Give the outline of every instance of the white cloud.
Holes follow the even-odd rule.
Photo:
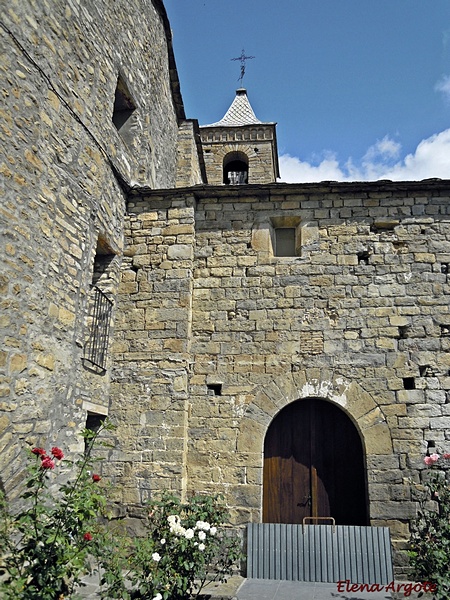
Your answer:
[[[435,86],[435,90],[440,92],[443,93],[445,99],[450,102],[450,76],[444,76]]]
[[[280,156],[280,163],[281,181],[288,183],[317,182],[330,180],[343,181],[367,181],[383,179],[398,180],[419,180],[429,178],[439,178],[446,179],[450,178],[450,128],[419,142],[414,153],[407,155],[399,160],[401,148],[400,144],[386,136],[369,148],[361,161],[360,165],[356,165],[350,157],[342,166],[333,153],[324,153],[323,159],[317,164],[304,161],[287,154]]]
[[[345,176],[339,165],[334,155],[330,154],[317,165],[315,165],[302,161],[297,157],[293,157],[288,154],[283,155],[279,157],[280,166],[281,180],[288,183],[333,180],[344,180]]]
[[[363,159],[363,163],[370,163],[374,161],[378,158],[383,160],[388,159],[394,159],[398,157],[400,153],[401,148],[401,144],[391,139],[386,135],[382,140],[377,140],[377,142],[368,149]]]

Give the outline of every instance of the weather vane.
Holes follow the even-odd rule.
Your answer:
[[[254,56],[247,56],[245,55],[245,51],[246,50],[242,49],[241,56],[236,58],[233,58],[230,60],[235,61],[240,61],[241,63],[241,68],[240,66],[241,71],[240,76],[237,81],[240,81],[240,85],[242,88],[242,84],[245,72],[245,66],[246,68],[245,61],[247,60],[255,58]]]

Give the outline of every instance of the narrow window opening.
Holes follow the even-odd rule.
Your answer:
[[[441,266],[441,273],[446,274],[448,274],[450,272],[450,268],[449,263],[442,263]]]
[[[94,259],[94,265],[92,281],[92,286],[106,287],[107,283],[110,278],[110,268],[111,264],[115,257],[115,254],[108,253],[104,254],[98,249]]]
[[[100,429],[102,422],[104,422],[107,417],[108,416],[96,413],[88,412],[86,420],[86,424],[85,428],[91,432],[96,433]],[[84,453],[87,454],[90,450],[90,443],[89,439],[85,438],[85,444]]]
[[[114,125],[121,136],[125,143],[130,144],[132,141],[132,129],[134,122],[134,114],[136,110],[136,105],[128,88],[121,76],[119,76],[116,87],[112,119]]]
[[[403,378],[403,381],[404,389],[407,390],[415,389],[415,378],[413,377],[405,377],[407,378]]]
[[[221,383],[217,383],[215,384],[207,384],[207,388],[209,396],[210,395],[221,396],[222,394],[222,385]]]

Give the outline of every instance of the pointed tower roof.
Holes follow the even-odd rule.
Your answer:
[[[233,127],[262,124],[263,122],[258,119],[257,118],[251,106],[247,96],[247,90],[244,88],[240,88],[236,90],[236,95],[231,105],[225,115],[220,121],[208,125],[204,125],[201,127]]]
[[[229,109],[220,121],[199,127],[207,177],[207,181],[213,185],[234,185],[240,183],[259,184],[274,183],[279,175],[278,158],[276,136],[276,123],[260,121],[256,116],[249,102],[246,89],[242,87],[236,90],[236,95]]]

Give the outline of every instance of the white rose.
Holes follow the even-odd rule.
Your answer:
[[[205,550],[205,544],[202,543],[198,545],[198,549],[201,551]]]
[[[156,552],[152,554],[152,558],[155,562],[159,562],[161,559],[161,555],[160,557],[159,553]]]
[[[160,541],[160,544],[163,545],[167,542],[166,541],[163,537]]]
[[[156,593],[158,594],[151,600],[162,600],[162,595],[160,593]]]
[[[186,539],[192,539],[194,536],[194,530],[190,528],[184,532],[184,535]]]
[[[206,539],[206,535],[205,531],[202,530],[198,532],[198,536],[200,540],[204,540]]]
[[[217,528],[214,526],[210,528],[210,533],[211,535],[215,535],[217,531]]]

